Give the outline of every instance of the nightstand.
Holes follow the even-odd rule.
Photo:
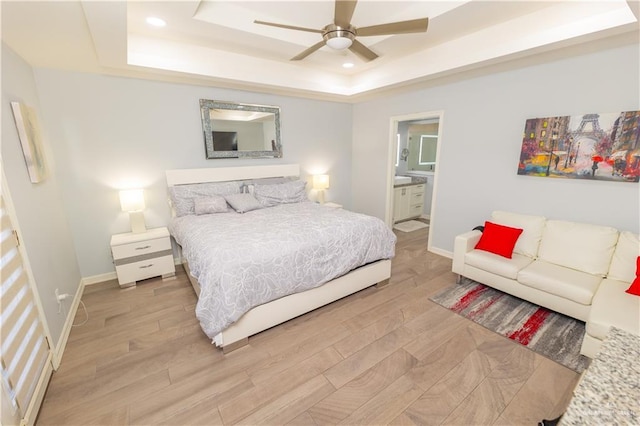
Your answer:
[[[158,276],[165,278],[175,275],[175,268],[169,232],[165,226],[161,228],[149,229],[145,232],[137,233],[126,233],[113,235],[110,244],[120,288],[135,286],[136,281]]]
[[[327,202],[323,204],[323,205],[330,208],[333,208],[340,209],[344,207],[340,204],[332,202]]]

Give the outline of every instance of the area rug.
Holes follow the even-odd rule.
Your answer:
[[[398,223],[393,226],[393,228],[403,232],[410,232],[428,227],[429,225],[419,221],[413,220],[409,220],[411,221],[402,222]]]
[[[588,366],[588,358],[580,354],[581,343],[585,332],[585,326],[582,322],[531,303],[468,279],[463,279],[462,284],[450,287],[432,298],[432,301],[477,323],[492,331],[507,337],[548,358],[580,373]]]

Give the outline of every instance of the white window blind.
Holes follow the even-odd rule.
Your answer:
[[[12,226],[3,197],[0,196],[0,213],[1,219],[0,242],[0,334],[2,338],[0,346],[0,363],[2,384],[14,407],[23,419],[27,414],[36,388],[43,372],[50,359],[50,349],[43,328],[39,314],[18,247],[18,240]]]

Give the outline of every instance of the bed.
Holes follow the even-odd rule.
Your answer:
[[[198,298],[196,313],[203,330],[217,346],[228,352],[246,344],[250,336],[370,286],[388,283],[395,246],[395,235],[380,219],[326,206],[308,201],[303,182],[296,180],[299,175],[299,166],[295,164],[250,167],[168,170],[166,174],[172,208],[172,218],[169,229],[178,246],[181,260]],[[202,196],[203,189],[233,193],[220,195],[235,208],[226,210],[207,210],[212,201],[219,201],[219,195]],[[246,210],[245,204],[237,205],[236,200],[260,199],[261,206]],[[294,195],[290,195],[292,187],[297,187]],[[247,195],[255,189],[255,197]]]

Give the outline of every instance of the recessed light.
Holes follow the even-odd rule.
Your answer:
[[[162,27],[166,26],[166,21],[163,20],[163,19],[156,17],[147,17],[146,20],[146,22],[150,25],[158,27]]]
[[[353,68],[355,64],[348,62],[345,63],[344,62],[342,66],[345,68]]]

